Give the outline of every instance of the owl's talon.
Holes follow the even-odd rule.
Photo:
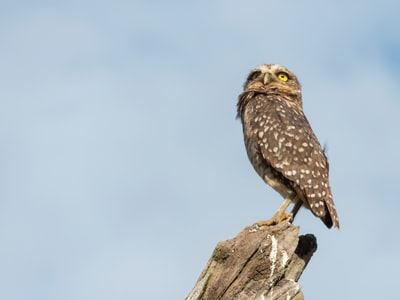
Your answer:
[[[287,222],[291,223],[293,220],[293,214],[291,213],[285,213],[278,215],[274,215],[271,219],[267,220],[260,221],[256,222],[256,224],[258,227],[267,226],[271,226],[276,225],[283,222]]]

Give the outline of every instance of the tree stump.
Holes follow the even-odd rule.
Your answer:
[[[317,248],[316,236],[310,234],[298,236],[299,228],[289,223],[285,222],[272,226],[264,226],[259,228],[255,225],[247,227],[240,232],[235,238],[218,243],[212,255],[193,289],[185,300],[240,300],[244,299],[277,300],[296,300],[305,299],[297,282]]]

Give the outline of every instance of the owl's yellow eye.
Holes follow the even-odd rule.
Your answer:
[[[287,79],[289,79],[287,74],[283,72],[282,72],[277,75],[280,80],[285,82],[289,80]]]

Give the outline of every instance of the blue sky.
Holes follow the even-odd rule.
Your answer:
[[[303,233],[315,233],[319,248],[300,280],[306,299],[387,299],[397,294],[400,242],[398,238],[399,184],[400,48],[400,4],[394,1],[338,1],[327,3],[308,1],[116,1],[112,2],[96,1],[4,1],[0,3],[0,255],[0,299],[183,299],[190,291],[218,241],[232,238],[244,227],[272,215],[281,203],[281,197],[259,179],[246,158],[240,122],[235,119],[236,101],[249,70],[262,63],[279,63],[293,70],[303,85],[304,110],[322,144],[327,144],[331,170],[331,183],[341,223],[341,231],[329,230],[308,211],[301,210],[295,221]]]

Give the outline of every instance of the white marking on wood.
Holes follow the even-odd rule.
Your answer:
[[[270,271],[271,284],[272,286],[272,277],[275,271],[277,255],[278,245],[276,238],[273,236],[269,236],[271,240],[271,251],[269,257],[269,259],[271,263],[271,273]]]
[[[281,253],[282,253],[281,268],[284,268],[285,267],[287,262],[289,259],[289,257],[286,251],[282,250]]]

